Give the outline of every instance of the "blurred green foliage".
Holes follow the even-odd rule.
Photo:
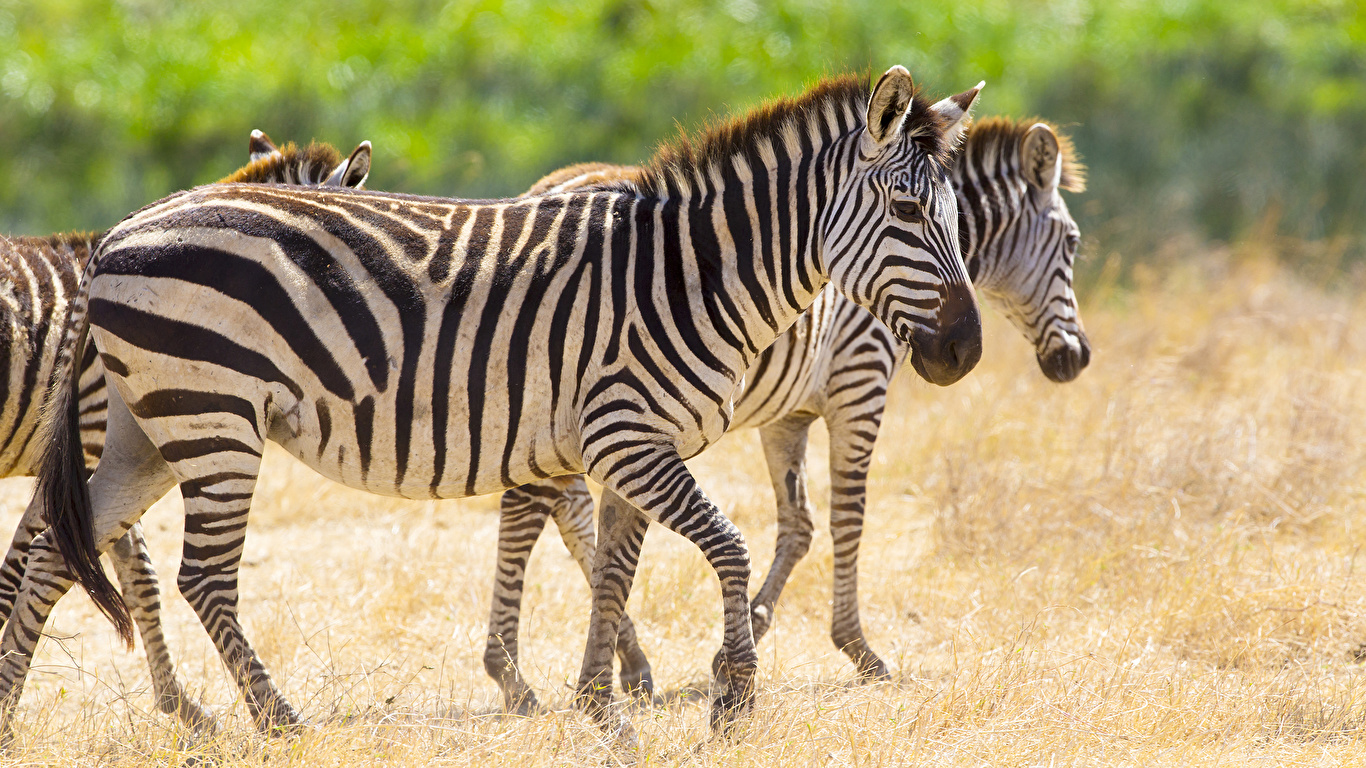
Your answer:
[[[734,0],[706,3],[671,0],[521,0],[441,3],[428,0],[238,0],[232,4],[163,0],[0,0],[0,231],[18,234],[110,226],[126,213],[175,190],[221,177],[244,162],[249,129],[260,127],[277,140],[324,139],[347,151],[363,138],[375,142],[371,188],[473,197],[515,194],[549,169],[584,159],[636,162],[676,130],[802,87],[825,73],[903,64],[936,96],[988,80],[978,114],[1042,115],[1068,127],[1091,169],[1091,189],[1072,203],[1094,247],[1135,255],[1177,233],[1222,240],[1271,230],[1306,239],[1334,238],[1355,256],[1366,253],[1366,14],[1358,2],[1179,0],[1074,0],[1053,3],[992,0],[904,3],[864,0]]]

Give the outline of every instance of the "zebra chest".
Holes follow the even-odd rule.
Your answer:
[[[799,322],[767,348],[749,369],[737,397],[733,429],[759,427],[777,420],[807,405],[820,386],[828,364],[823,355],[825,339],[803,322]]]
[[[728,399],[722,406],[704,412],[697,428],[683,431],[676,440],[676,447],[680,456],[686,459],[696,455],[718,440],[731,428],[734,418],[732,401]]]

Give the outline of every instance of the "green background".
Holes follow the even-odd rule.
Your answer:
[[[128,212],[180,188],[217,179],[244,163],[248,132],[259,127],[278,140],[326,140],[347,151],[364,138],[375,143],[371,188],[472,197],[513,195],[550,169],[579,160],[639,161],[676,130],[802,88],[821,74],[905,64],[933,96],[947,95],[988,80],[977,114],[1041,115],[1067,127],[1091,169],[1090,191],[1072,201],[1092,253],[1113,252],[1135,261],[1178,236],[1217,241],[1280,236],[1329,243],[1340,258],[1366,256],[1366,13],[1358,3],[1185,1],[1044,3],[966,0],[901,4],[860,0],[709,3],[601,0],[437,3],[418,0],[238,0],[232,3],[66,0],[0,1],[0,231],[18,235],[110,226]]]

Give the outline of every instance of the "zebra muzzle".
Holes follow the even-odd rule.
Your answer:
[[[953,384],[971,371],[980,360],[982,349],[982,330],[979,309],[971,287],[964,285],[950,288],[949,293],[938,314],[938,331],[919,327],[912,335],[912,366],[922,378],[931,383],[943,386]]]
[[[1051,380],[1058,383],[1067,383],[1077,378],[1090,362],[1090,353],[1089,342],[1085,335],[1079,332],[1076,336],[1067,335],[1066,341],[1047,354],[1037,356],[1038,364],[1042,372]]]

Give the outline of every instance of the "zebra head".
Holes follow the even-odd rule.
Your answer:
[[[255,183],[280,183],[313,186],[362,188],[369,174],[372,149],[370,141],[364,141],[345,159],[329,144],[312,143],[302,149],[291,142],[279,149],[263,131],[253,129],[249,143],[249,163],[230,176],[221,179],[220,183],[238,182]]]
[[[874,313],[903,342],[910,344],[912,366],[925,380],[944,386],[961,379],[976,365],[981,355],[981,324],[976,300],[961,256],[958,233],[958,209],[947,169],[948,153],[960,138],[981,85],[931,106],[918,93],[907,70],[897,65],[880,77],[868,102],[865,122],[857,131],[857,147],[845,168],[849,171],[825,225],[823,242],[827,275],[842,293]]]
[[[971,128],[962,155],[952,171],[963,215],[963,248],[974,285],[1034,344],[1038,366],[1054,382],[1073,381],[1090,361],[1090,346],[1082,325],[1073,285],[1073,267],[1080,240],[1079,232],[1060,191],[1081,192],[1085,188],[1084,168],[1076,159],[1069,140],[1044,122],[991,119]]]

